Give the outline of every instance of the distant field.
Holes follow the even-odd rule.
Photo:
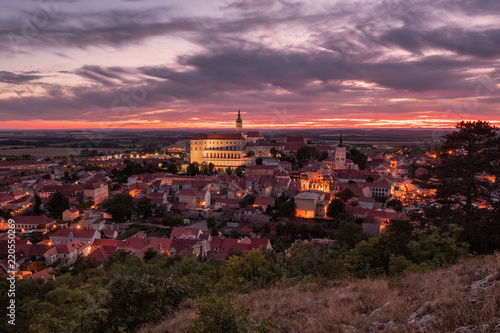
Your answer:
[[[400,141],[395,142],[393,141],[348,141],[344,141],[345,143],[350,144],[363,144],[382,145],[386,145],[397,146],[415,144],[421,144],[425,142],[421,141],[404,141],[406,142]]]
[[[42,147],[40,148],[34,148],[12,149],[0,149],[0,156],[13,156],[30,155],[39,158],[50,157],[75,155],[80,155],[80,151],[86,148],[74,148],[52,147]],[[118,148],[92,148],[92,150],[96,150],[100,152],[105,152],[110,151],[112,152],[117,151],[119,152],[125,150]]]

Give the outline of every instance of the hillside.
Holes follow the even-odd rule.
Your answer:
[[[372,280],[368,279],[360,279],[331,282],[324,286],[313,283],[301,283],[294,286],[278,286],[245,294],[235,295],[234,300],[235,307],[249,307],[249,315],[257,322],[270,322],[268,326],[271,332],[461,332],[500,332],[500,253],[495,255],[465,259],[449,268],[430,273],[409,273],[401,278]],[[187,332],[197,317],[199,302],[187,301],[172,317],[158,325],[144,327],[139,333]]]

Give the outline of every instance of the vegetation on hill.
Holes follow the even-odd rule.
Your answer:
[[[399,276],[403,271],[427,271],[455,261],[459,257],[467,253],[467,246],[458,242],[453,232],[441,233],[433,229],[428,230],[416,229],[404,221],[397,222],[381,237],[362,241],[359,225],[351,221],[346,221],[339,227],[337,236],[338,242],[329,249],[300,241],[296,242],[285,257],[282,253],[261,249],[248,253],[232,252],[228,260],[222,261],[211,259],[202,260],[194,256],[169,256],[149,250],[143,259],[119,250],[101,264],[91,259],[79,258],[71,271],[65,265],[55,269],[56,281],[30,280],[19,280],[16,286],[17,318],[15,331],[32,332],[133,332],[146,324],[158,323],[174,313],[185,300],[196,303],[206,298],[216,298],[216,304],[221,307],[227,306],[228,299],[218,299],[224,295],[235,295],[263,290],[277,286],[313,283],[326,286],[347,283],[351,278]],[[268,331],[275,325],[273,317],[251,317],[248,310],[236,308],[233,312],[219,312],[228,316],[219,319],[223,322],[232,321],[226,325],[246,325],[243,331]],[[0,280],[0,306],[7,306],[7,279]],[[209,329],[197,329],[209,323],[200,320],[193,324],[199,332],[216,332]],[[0,327],[0,331],[8,332],[9,327]],[[211,318],[204,313],[200,313],[200,317]],[[374,305],[363,305],[370,308]]]
[[[143,327],[138,333],[193,332],[193,327],[198,328],[197,332],[222,332],[213,323],[220,323],[233,326],[217,326],[221,327],[232,327],[232,332],[379,332],[498,332],[500,328],[499,302],[500,296],[500,254],[488,256],[464,259],[454,266],[431,273],[409,273],[395,279],[349,279],[321,284],[315,283],[299,284],[291,286],[283,284],[245,294],[237,294],[229,302],[227,296],[215,296],[201,300],[191,300],[182,304],[180,309],[162,323]],[[209,304],[215,305],[212,309]]]

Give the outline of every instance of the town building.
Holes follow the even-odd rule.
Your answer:
[[[85,229],[59,229],[50,236],[50,242],[55,245],[68,244],[75,240],[79,240],[84,242],[87,244],[93,244],[95,239],[100,239],[101,235],[99,231],[95,230]]]
[[[29,216],[19,215],[13,217],[15,224],[15,230],[23,232],[25,231],[39,229],[50,230],[56,221],[52,219],[48,218],[43,215],[39,216]],[[0,224],[0,230],[6,230],[10,228],[7,220]]]
[[[246,148],[246,143],[255,143],[262,138],[261,133],[253,131],[248,132],[246,136],[243,132],[243,121],[242,121],[240,112],[238,109],[238,117],[236,121],[236,134],[198,134],[194,135],[190,143],[190,163],[196,162],[200,164],[208,164],[212,163],[216,168],[230,167],[235,168],[247,163]]]
[[[76,207],[72,207],[66,210],[62,213],[62,217],[64,221],[72,221],[80,216],[79,211]]]
[[[326,209],[329,201],[325,200],[325,195],[320,192],[316,192],[309,191],[305,192],[302,192],[295,196],[294,199],[296,206],[296,211],[295,216],[305,218],[324,218],[326,214]]]

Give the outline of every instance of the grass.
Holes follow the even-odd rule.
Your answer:
[[[484,324],[494,325],[500,322],[500,280],[494,281],[474,290],[469,286],[487,275],[499,272],[500,262],[500,254],[489,256],[464,259],[456,265],[431,273],[410,273],[398,279],[359,279],[339,281],[330,281],[323,285],[312,283],[303,283],[292,286],[283,285],[239,295],[235,297],[235,306],[247,306],[251,308],[251,315],[259,320],[267,318],[273,323],[272,332],[368,332],[371,325],[376,321],[383,322],[394,321],[394,327],[380,332],[453,332],[459,327],[471,325],[478,327]],[[166,320],[160,324],[144,327],[139,333],[186,332],[196,317],[196,312],[199,302],[195,299],[184,303],[175,316]],[[419,309],[419,313],[414,323],[408,323],[408,318]],[[476,269],[487,269],[487,272],[476,273]]]

